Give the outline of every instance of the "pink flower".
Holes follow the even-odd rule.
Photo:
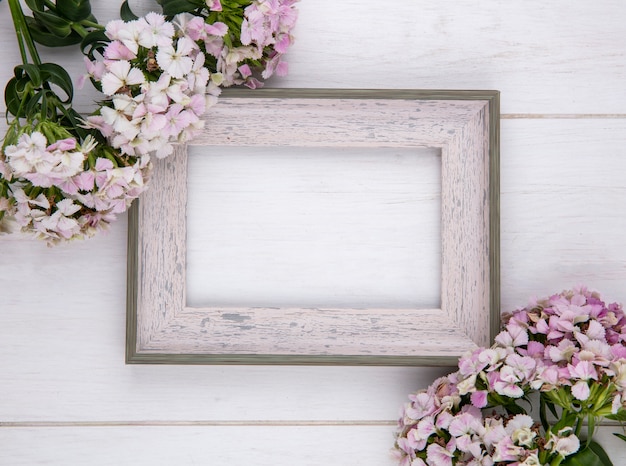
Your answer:
[[[408,415],[413,419],[418,420],[430,415],[434,413],[436,409],[434,398],[426,392],[423,392],[412,395],[410,395],[409,398],[412,402],[410,406],[406,410]]]
[[[166,123],[163,129],[164,134],[175,138],[187,127],[193,122],[192,114],[190,112],[183,110],[182,106],[178,104],[173,104],[165,115],[166,119]]]
[[[430,466],[453,466],[452,458],[454,457],[454,453],[456,449],[455,443],[453,437],[448,443],[445,448],[435,443],[432,444],[427,447],[427,458],[426,463]]]
[[[80,173],[73,177],[73,181],[79,190],[86,191],[91,191],[94,187],[94,175],[93,171],[89,170],[90,171],[84,171]]]
[[[493,372],[488,374],[488,379],[490,388],[499,394],[513,398],[519,398],[524,395],[524,391],[520,385],[520,379],[517,375],[514,368],[505,365],[499,372]]]
[[[252,75],[252,72],[249,66],[250,65],[244,64],[238,68],[238,70],[244,79],[247,78]]]
[[[625,359],[626,361],[626,346],[622,344],[615,344],[610,347],[611,355],[616,359]]]
[[[516,376],[521,380],[529,380],[533,374],[536,364],[535,360],[532,358],[524,356],[517,354],[512,354],[506,357],[506,364],[514,369]]]
[[[205,33],[209,36],[221,37],[225,36],[228,31],[228,26],[221,22],[216,22],[212,24],[206,24],[204,28]]]
[[[582,380],[591,380],[589,379],[597,380],[598,376],[594,366],[591,362],[587,361],[579,361],[576,365],[568,364],[568,368],[570,376],[577,379]]]
[[[132,60],[136,58],[136,54],[129,50],[121,41],[115,40],[108,44],[106,48],[103,53],[105,59],[110,61],[119,60]],[[100,78],[96,78],[96,76],[94,73],[94,78],[99,80],[104,73],[103,70],[100,74]]]
[[[510,462],[517,461],[523,453],[524,449],[520,447],[515,445],[511,437],[507,436],[498,442],[495,446],[495,450],[493,456],[494,462]]]
[[[571,392],[574,397],[579,400],[588,400],[590,393],[590,389],[588,383],[582,380],[572,385]]]
[[[557,346],[547,346],[545,350],[545,357],[556,363],[562,361],[570,361],[573,355],[577,352],[578,348],[568,339],[564,339],[559,342]]]
[[[528,344],[529,339],[528,332],[524,329],[518,326],[507,326],[506,330],[501,332],[496,336],[495,341],[499,344],[505,347],[510,346],[516,347]]]
[[[187,36],[194,41],[205,40],[207,36],[206,26],[205,22],[203,18],[198,16],[194,16],[193,18],[188,19],[185,21],[183,33]]]
[[[470,397],[472,405],[478,408],[483,408],[487,406],[488,400],[488,392],[483,390],[479,390],[471,394],[471,397]]]
[[[484,420],[484,431],[482,435],[482,440],[486,447],[489,448],[496,444],[506,437],[507,435],[505,428],[502,423],[502,419],[495,419],[489,417]]]
[[[537,341],[529,341],[525,348],[519,348],[518,351],[520,354],[536,359],[541,359],[544,357],[545,349],[544,345]]]
[[[436,418],[435,425],[438,429],[448,429],[450,424],[454,418],[454,415],[449,411],[442,411],[437,414]]]
[[[206,4],[210,11],[222,11],[222,7],[221,2],[220,0],[206,0]]]
[[[55,141],[54,143],[49,145],[46,149],[50,152],[57,150],[64,151],[74,150],[77,145],[76,139],[72,138],[67,138]]]
[[[463,412],[465,413],[458,414],[451,422],[448,429],[448,430],[452,436],[459,437],[466,434],[473,434],[482,430],[482,418],[479,413]]]

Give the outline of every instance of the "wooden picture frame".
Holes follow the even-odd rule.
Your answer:
[[[422,365],[434,366],[455,365],[460,354],[479,346],[489,346],[499,329],[499,91],[265,89],[253,91],[225,91],[218,104],[209,110],[204,131],[192,144],[218,146],[377,147],[433,147],[441,150],[441,307],[437,309],[308,309],[189,307],[186,302],[186,147],[181,145],[168,159],[156,160],[150,188],[129,211],[126,363],[160,364],[267,364]]]

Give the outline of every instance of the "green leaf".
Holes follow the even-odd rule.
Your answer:
[[[91,6],[89,0],[56,0],[56,9],[58,13],[69,20],[78,22],[87,19],[91,14]]]
[[[615,414],[611,414],[606,416],[607,419],[615,420],[623,422],[626,422],[626,410],[622,409],[621,409]]]
[[[588,448],[592,450],[603,462],[602,464],[606,466],[613,466],[613,464],[608,455],[602,446],[596,442],[592,440],[589,444]]]
[[[515,403],[509,403],[503,406],[507,412],[507,413],[515,415],[520,414],[526,414],[526,411],[520,406]]]
[[[42,72],[42,76],[44,80],[59,87],[66,93],[67,97],[63,102],[67,103],[71,102],[73,95],[73,87],[71,78],[65,69],[58,65],[53,63],[44,63],[40,65],[40,69]]]
[[[559,421],[553,426],[551,430],[556,434],[557,434],[559,430],[564,428],[573,426],[576,424],[578,416],[577,413],[564,410],[561,414]]]
[[[24,101],[25,105],[24,106],[24,113],[26,117],[39,113],[41,108],[41,103],[40,101],[44,99],[45,93],[41,90],[34,94],[33,97]]]
[[[41,87],[42,83],[42,77],[38,66],[33,64],[23,64],[16,67],[14,71],[16,77],[20,78],[23,76],[21,72],[23,70],[26,74],[34,87]]]
[[[71,26],[71,22],[66,19],[61,17],[54,13],[38,11],[33,11],[33,17],[51,33],[58,37],[64,38],[71,34],[72,31]]]
[[[93,31],[86,35],[81,41],[80,48],[83,54],[87,56],[92,60],[95,60],[94,52],[98,52],[102,53],[104,49],[110,42],[110,40],[103,31]]]
[[[127,0],[122,3],[122,4],[120,8],[120,16],[122,20],[127,21],[132,21],[138,19],[138,16],[133,13],[128,3],[128,0]]]
[[[626,442],[626,435],[625,435],[618,433],[613,433],[613,435],[621,439]]]
[[[7,111],[16,117],[20,117],[24,115],[18,115],[18,113],[21,113],[20,108],[22,100],[17,90],[16,83],[17,85],[17,78],[12,78],[5,87],[5,100]]]
[[[547,402],[543,396],[541,396],[539,402],[540,400],[540,413],[539,413],[542,426],[546,432],[549,428],[549,423],[547,417],[546,406],[550,403],[548,402]]]
[[[587,428],[588,438],[586,443],[587,447],[591,447],[592,440],[592,436],[595,430],[595,426],[596,420],[594,416],[590,414],[587,417]]]
[[[25,0],[26,5],[33,11],[43,11],[44,9],[44,1],[42,0]]]
[[[156,0],[161,6],[163,10],[163,14],[167,16],[171,16],[175,15],[179,13],[187,12],[191,12],[199,8],[205,7],[207,4],[201,1],[187,0]]]
[[[560,466],[613,466],[613,464],[608,456],[601,446],[595,442],[591,442],[589,447],[583,449],[572,455],[566,457]]]
[[[36,42],[42,45],[50,47],[60,47],[78,44],[81,42],[81,36],[74,32],[63,38],[57,36],[50,32],[33,18],[27,16],[25,19],[32,38]]]

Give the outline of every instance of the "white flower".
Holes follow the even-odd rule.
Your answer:
[[[168,73],[174,78],[182,78],[191,71],[193,64],[193,59],[189,56],[193,50],[197,47],[195,43],[186,37],[183,37],[178,40],[175,50],[171,45],[160,48],[156,56],[157,63],[164,71]]]
[[[57,237],[57,235],[63,238],[68,239],[76,235],[80,232],[80,227],[76,219],[70,217],[80,210],[82,206],[74,204],[71,199],[64,199],[56,204],[57,210],[51,216],[47,216],[41,219],[36,228],[41,233],[45,236],[50,236]]]
[[[193,93],[205,93],[209,78],[209,73],[208,69],[204,66],[205,58],[204,54],[199,53],[194,62],[191,70],[187,78],[189,87]]]
[[[103,94],[110,96],[114,95],[117,91],[126,86],[141,84],[145,81],[145,77],[140,69],[132,67],[129,61],[125,60],[112,61],[108,66],[108,71],[103,75],[101,83]]]
[[[529,416],[520,414],[513,417],[506,425],[506,431],[511,437],[514,443],[517,445],[529,447],[531,446],[536,435],[531,429],[534,423],[533,419]]]
[[[121,41],[132,53],[136,55],[138,51],[139,45],[140,33],[142,28],[142,24],[137,21],[131,21],[125,23],[117,32],[117,39]]]
[[[540,461],[536,453],[531,453],[523,462],[519,463],[519,466],[542,466]]]
[[[473,374],[467,378],[461,381],[456,385],[460,395],[464,395],[468,393],[476,391],[476,380],[477,374]]]
[[[166,21],[164,16],[154,12],[150,12],[145,17],[138,19],[139,38],[138,43],[142,46],[146,48],[170,46],[175,32],[172,23]]]
[[[36,131],[31,134],[22,134],[19,139],[17,145],[9,145],[4,150],[7,162],[12,169],[15,175],[19,177],[32,172],[48,173],[52,169],[53,163],[51,155],[46,151],[47,141],[45,137],[42,133]]]
[[[578,451],[580,447],[580,441],[576,435],[569,435],[571,436],[558,438],[555,443],[553,450],[557,452],[563,456],[567,456],[572,454]]]

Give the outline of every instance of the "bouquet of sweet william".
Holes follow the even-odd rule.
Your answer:
[[[504,328],[491,348],[479,348],[459,360],[458,371],[436,381],[427,389],[410,395],[398,425],[394,453],[402,466],[503,465],[612,465],[611,460],[602,447],[593,440],[595,428],[602,419],[626,420],[626,317],[621,306],[615,303],[606,305],[597,294],[580,287],[532,303],[526,307],[504,316]],[[526,412],[533,397],[538,397],[539,412],[536,420]],[[626,435],[615,433],[619,437],[626,441]]]
[[[127,2],[122,3],[121,18],[101,26],[92,14],[89,0],[25,1],[34,15],[25,17],[19,0],[8,0],[23,64],[15,67],[15,75],[4,89],[7,112],[12,118],[0,150],[0,233],[19,231],[30,233],[50,244],[92,236],[108,227],[148,186],[152,156],[165,157],[173,151],[173,144],[189,141],[203,127],[201,117],[216,101],[222,87],[237,85],[258,88],[273,74],[285,75],[288,67],[282,58],[293,41],[292,33],[297,17],[294,0],[159,0],[164,14],[152,12],[140,18],[133,14]],[[91,116],[83,117],[71,108],[74,91],[71,78],[63,68],[53,63],[42,63],[35,43],[51,46],[81,45],[88,71],[78,82],[82,85],[88,78],[104,96],[97,109]]]

